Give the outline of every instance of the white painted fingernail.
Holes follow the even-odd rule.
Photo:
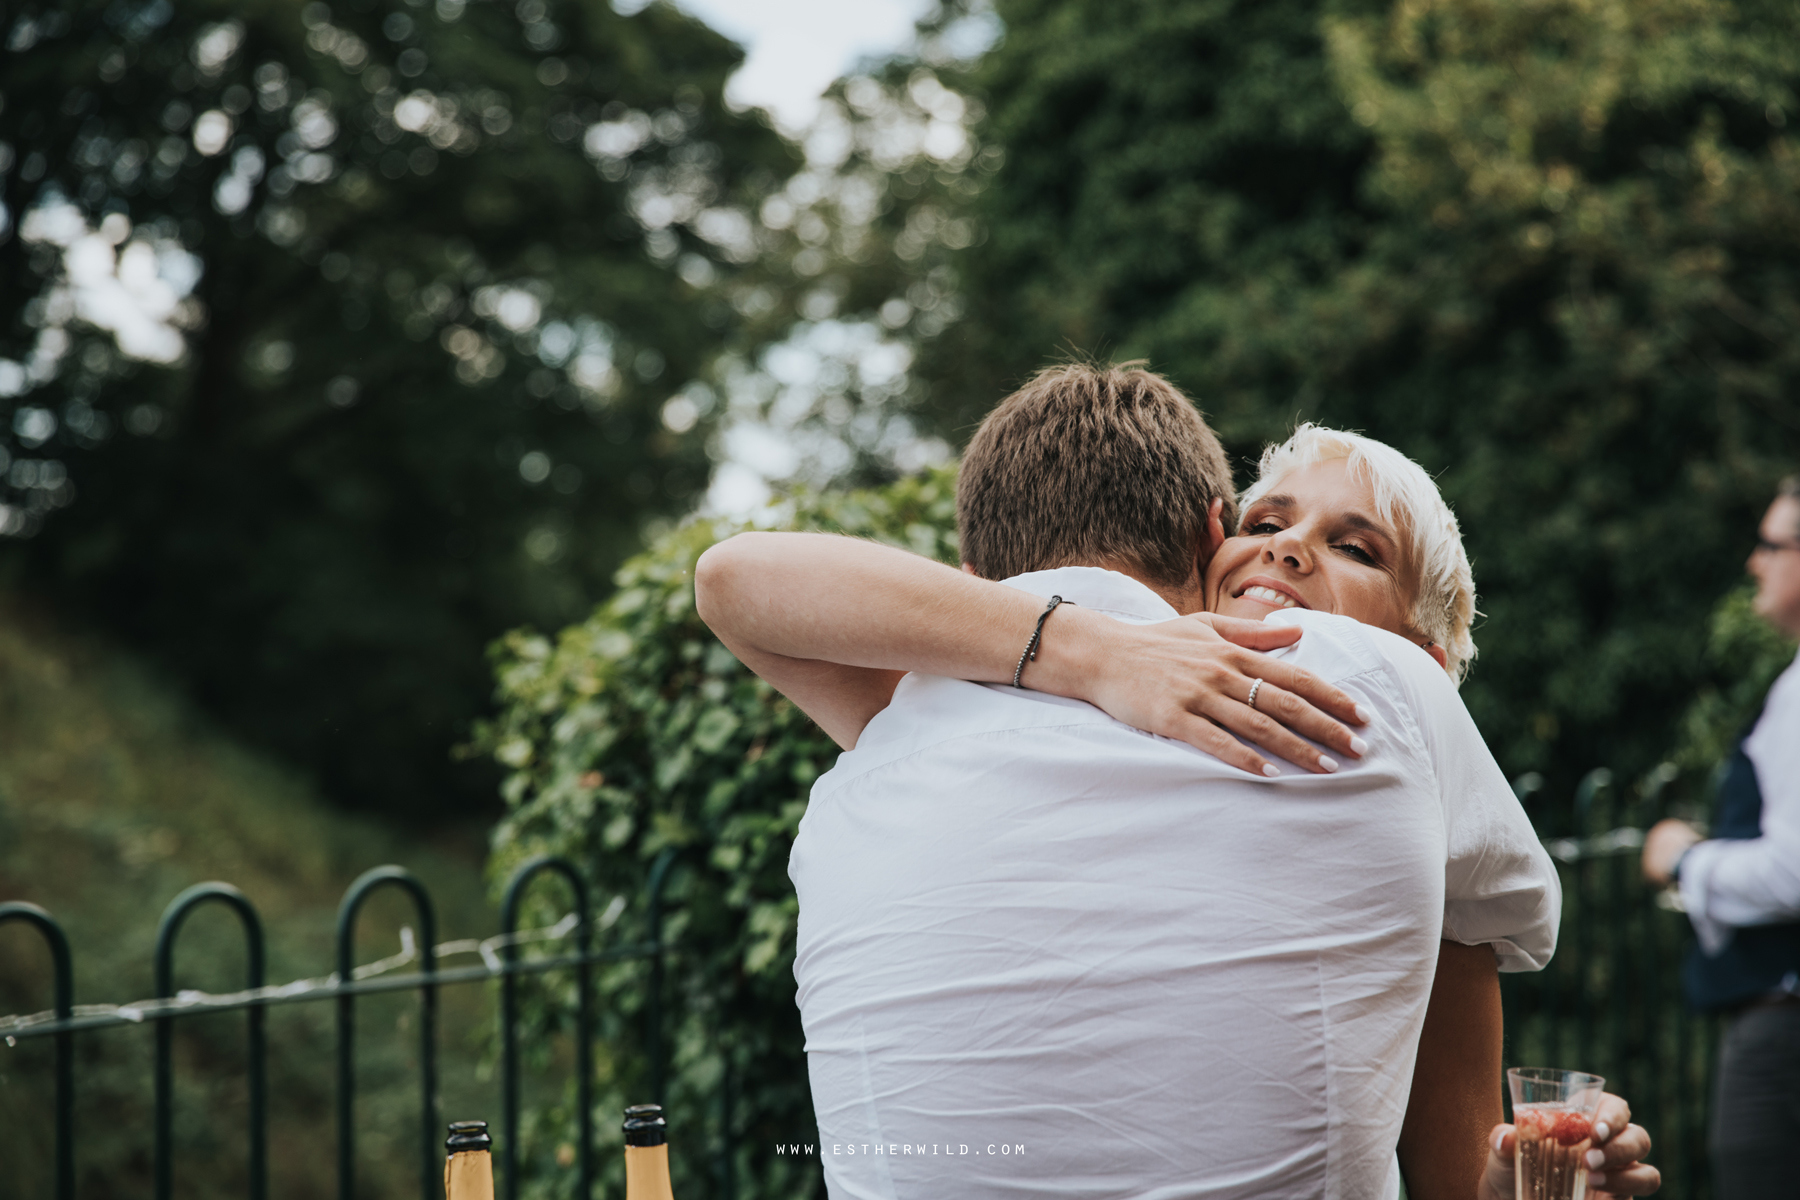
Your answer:
[[[1593,1190],[1603,1188],[1606,1182],[1606,1175],[1602,1172],[1589,1172],[1587,1179],[1587,1185],[1588,1189]]]
[[[1492,1149],[1497,1156],[1502,1153],[1503,1143],[1507,1130],[1504,1126],[1496,1129],[1492,1139]]]
[[[1595,1123],[1594,1132],[1597,1140],[1603,1142],[1607,1140],[1610,1136],[1611,1131],[1609,1125],[1603,1122]]]
[[[1358,736],[1353,735],[1350,741],[1350,747],[1353,753],[1360,755],[1366,753],[1368,746],[1366,740]]]
[[[1334,772],[1338,770],[1340,765],[1337,761],[1326,755],[1320,754],[1318,761],[1320,767],[1326,772]]]
[[[1360,704],[1355,705],[1355,713],[1360,723],[1366,724],[1372,722],[1373,718],[1373,714],[1371,710]]]
[[[1595,1170],[1603,1166],[1605,1161],[1605,1154],[1598,1149],[1590,1149],[1586,1154],[1586,1164],[1590,1170]]]
[[[1271,763],[1265,763],[1262,769],[1265,776],[1272,778],[1282,775],[1280,769]]]

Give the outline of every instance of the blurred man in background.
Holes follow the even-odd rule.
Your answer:
[[[1643,870],[1652,884],[1676,884],[1699,939],[1683,974],[1689,1000],[1696,1008],[1730,1014],[1722,1047],[1711,1140],[1719,1200],[1786,1195],[1792,1179],[1782,1176],[1800,1139],[1800,667],[1799,660],[1776,679],[1760,714],[1732,757],[1720,787],[1711,840],[1685,821],[1664,820],[1651,829],[1644,848]],[[1786,480],[1764,517],[1748,568],[1759,584],[1754,606],[1758,615],[1789,637],[1800,637],[1800,475]]]

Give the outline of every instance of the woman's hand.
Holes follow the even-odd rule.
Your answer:
[[[1151,625],[1127,625],[1101,616],[1070,611],[1063,638],[1054,627],[1061,610],[1047,623],[1044,649],[1027,674],[1030,685],[1085,700],[1128,725],[1188,743],[1254,775],[1281,773],[1257,748],[1313,774],[1335,770],[1344,759],[1360,757],[1366,744],[1349,726],[1366,724],[1370,717],[1348,694],[1306,671],[1260,653],[1291,644],[1302,636],[1298,628],[1201,613]],[[1256,679],[1262,679],[1254,708],[1247,702]]]
[[[1595,1118],[1595,1145],[1588,1152],[1588,1195],[1595,1197],[1625,1197],[1650,1195],[1658,1190],[1661,1181],[1658,1169],[1640,1160],[1651,1151],[1651,1139],[1643,1127],[1630,1123],[1629,1105],[1620,1097],[1609,1093],[1604,1095]],[[1515,1196],[1515,1134],[1513,1124],[1496,1125],[1490,1137],[1488,1161],[1478,1200],[1512,1200]]]

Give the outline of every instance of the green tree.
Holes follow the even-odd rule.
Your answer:
[[[1555,795],[1596,764],[1637,776],[1663,757],[1703,669],[1708,611],[1740,570],[1758,510],[1800,446],[1794,325],[1800,316],[1800,159],[1787,129],[1800,73],[1800,12],[1778,3],[1427,0],[1390,6],[1350,0],[1164,4],[1122,11],[1096,0],[999,0],[1008,36],[959,80],[988,106],[979,136],[1006,164],[969,207],[987,236],[951,259],[965,319],[920,346],[919,383],[946,428],[959,428],[1060,347],[1149,360],[1193,393],[1233,450],[1246,456],[1302,418],[1363,430],[1398,446],[1432,469],[1463,520],[1483,596],[1482,657],[1463,693],[1506,768],[1547,772]]]
[[[1742,587],[1727,594],[1713,611],[1706,658],[1709,675],[1683,717],[1680,742],[1671,760],[1702,780],[1725,763],[1761,710],[1764,699],[1777,676],[1795,660],[1795,644],[1756,615],[1753,607],[1754,587]],[[1690,788],[1689,798],[1697,814],[1707,814],[1711,788]]]
[[[960,60],[942,46],[941,27],[958,25],[949,11],[924,24],[919,56],[902,55],[839,81],[828,91],[815,124],[804,139],[807,164],[765,199],[758,213],[772,257],[785,267],[796,319],[779,339],[724,357],[718,379],[732,411],[722,441],[728,459],[738,435],[752,429],[761,435],[763,472],[786,486],[858,485],[891,479],[952,457],[941,414],[908,373],[916,344],[940,334],[963,315],[951,259],[981,236],[981,227],[964,211],[1002,162],[999,150],[977,146],[968,129],[982,114],[979,102],[945,84],[944,77]],[[956,39],[977,46],[987,27],[976,21],[975,36]],[[756,289],[746,289],[735,302],[756,304]],[[767,453],[769,443],[779,443],[786,456]]]
[[[755,206],[794,170],[796,153],[756,115],[727,111],[720,89],[742,52],[667,4],[622,17],[601,0],[226,3],[222,0],[64,0],[8,7],[0,55],[0,408],[10,413],[0,517],[9,569],[148,649],[236,728],[317,772],[335,795],[395,811],[491,803],[492,777],[447,759],[488,692],[481,647],[521,620],[556,626],[584,612],[651,517],[680,514],[705,484],[717,397],[704,381],[720,348],[760,338],[787,318],[781,305],[733,306],[731,296],[762,283]]]
[[[495,835],[490,875],[497,883],[528,856],[548,852],[569,856],[596,882],[597,908],[614,901],[615,936],[642,937],[644,914],[637,909],[653,863],[665,850],[675,853],[665,937],[672,946],[663,1034],[674,1051],[669,1099],[678,1140],[676,1191],[691,1196],[706,1188],[700,1166],[719,1131],[717,1105],[727,1091],[736,1098],[733,1122],[741,1196],[789,1197],[822,1191],[816,1160],[773,1155],[774,1144],[816,1142],[793,980],[795,896],[786,872],[789,851],[812,781],[835,761],[837,748],[807,717],[745,668],[711,635],[694,611],[692,568],[702,551],[738,527],[699,520],[666,535],[619,570],[616,593],[587,619],[550,638],[522,631],[496,645],[501,712],[479,740],[509,771],[504,787],[509,813]],[[945,468],[874,491],[800,496],[791,502],[789,525],[873,537],[949,563],[955,561],[953,471]],[[600,974],[598,1004],[609,1045],[598,1083],[598,1113],[611,1114],[646,1095],[640,1023],[647,982],[643,968],[629,965]],[[547,1177],[555,1146],[567,1136],[566,1111],[541,1111],[530,1158]],[[551,984],[537,994],[547,1021],[566,1021],[574,1001],[568,986]]]

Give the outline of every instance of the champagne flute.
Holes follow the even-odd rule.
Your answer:
[[[1551,1068],[1513,1068],[1506,1072],[1514,1110],[1516,1187],[1516,1200],[1584,1200],[1587,1190],[1586,1154],[1593,1144],[1593,1120],[1604,1091],[1604,1078],[1587,1073]]]

